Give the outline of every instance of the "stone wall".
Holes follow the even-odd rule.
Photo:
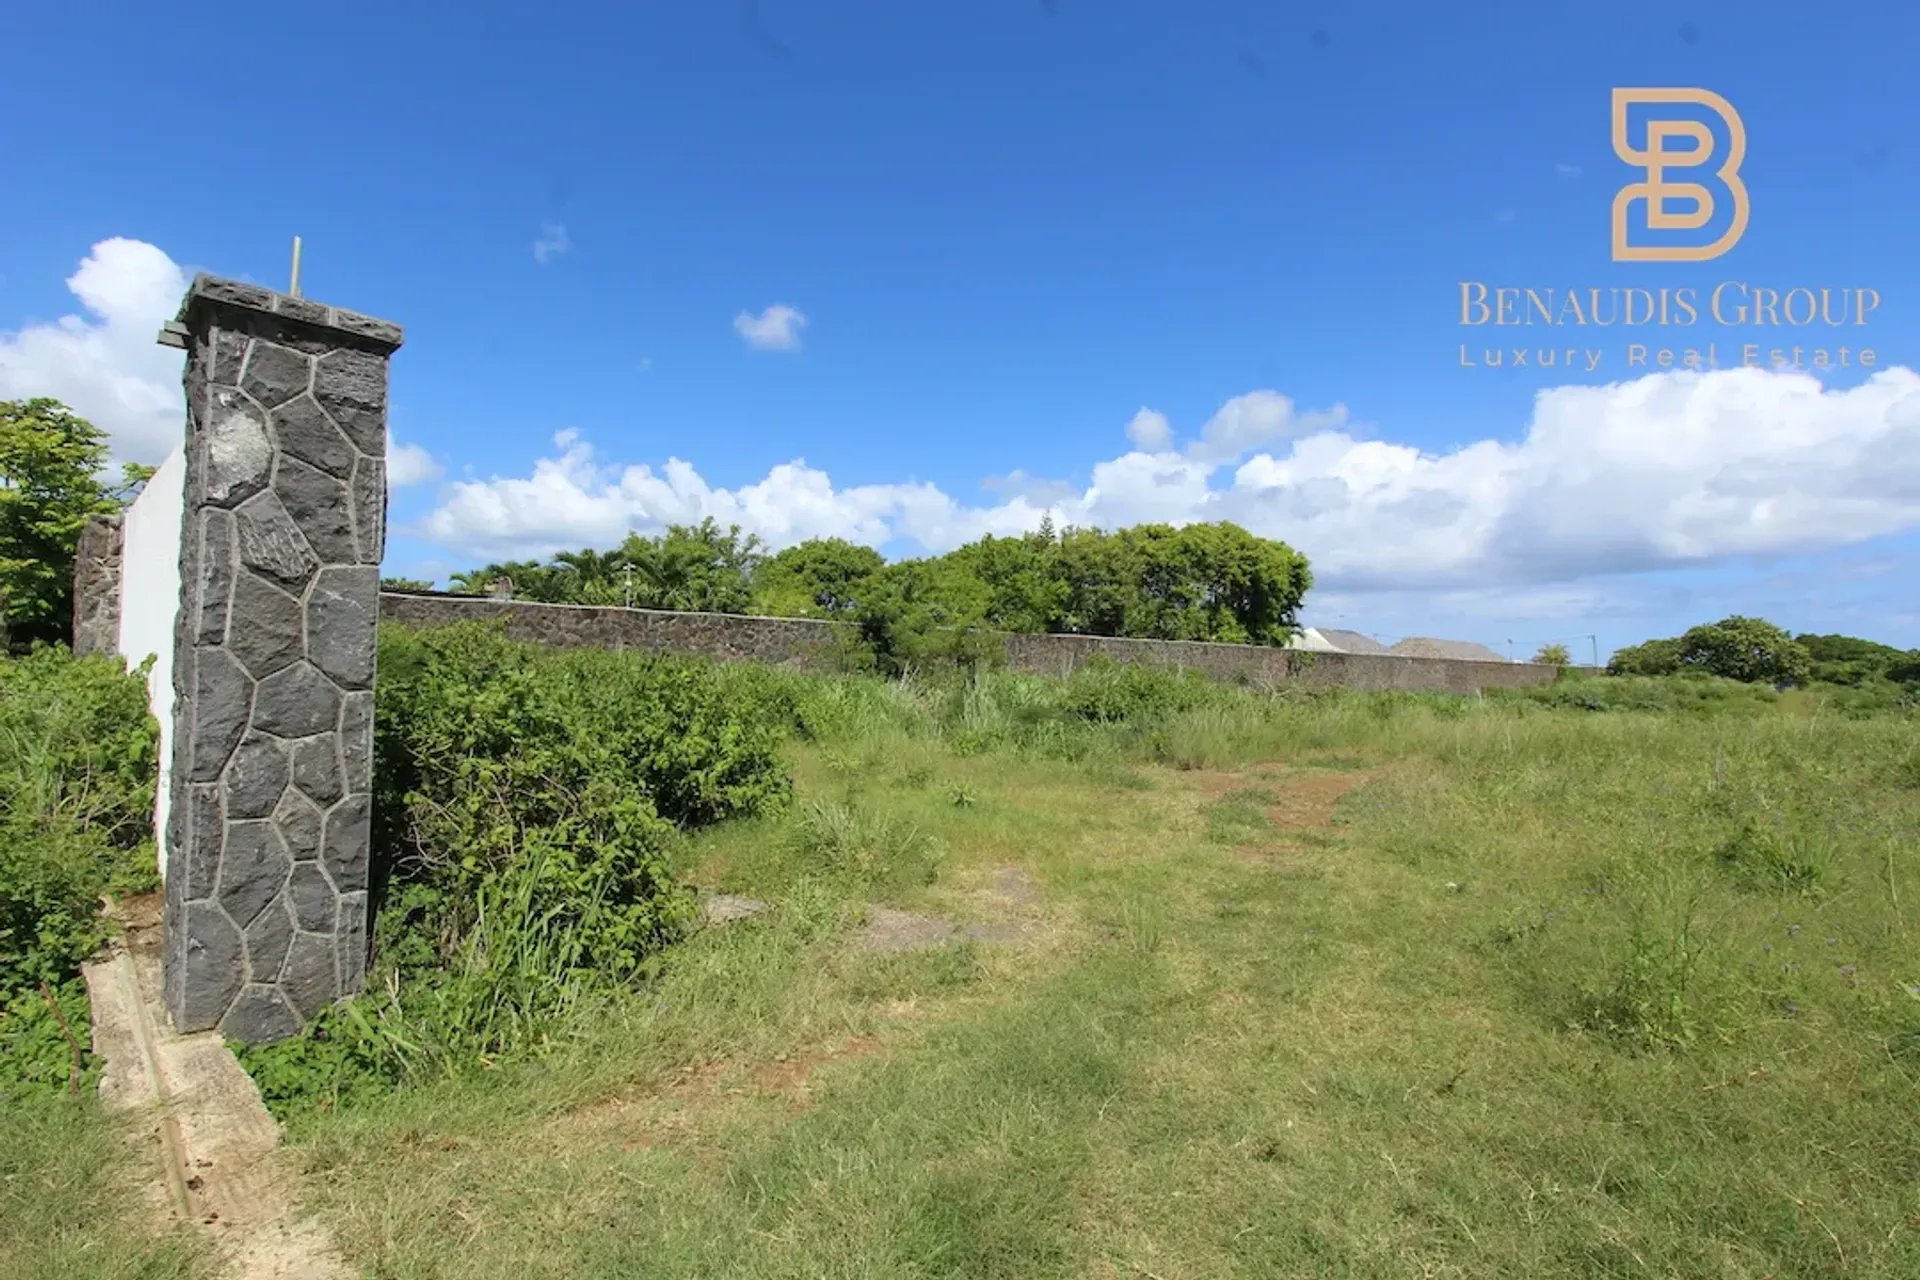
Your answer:
[[[638,648],[819,669],[832,668],[839,652],[838,626],[824,621],[500,601],[470,595],[383,592],[380,599],[381,618],[422,627],[475,619],[502,619],[509,637],[561,647]],[[1120,661],[1196,669],[1223,680],[1267,685],[1292,680],[1317,686],[1469,693],[1488,688],[1515,688],[1551,682],[1558,673],[1554,666],[1336,653],[1307,653],[1268,647],[1065,635],[1010,635],[1002,637],[1010,669],[1064,676],[1099,652]]]
[[[176,1027],[187,1032],[216,1027],[229,1037],[256,1042],[284,1039],[333,1000],[360,988],[366,964],[372,764],[372,703],[379,567],[384,546],[387,361],[403,337],[398,326],[246,284],[200,276],[160,341],[188,350],[184,379],[188,411],[183,524],[179,555],[181,600],[174,646],[175,727],[167,844],[165,997]]]
[[[1520,688],[1554,681],[1559,670],[1551,666],[1280,649],[1274,647],[1068,635],[1010,635],[1004,638],[1008,666],[1019,671],[1065,676],[1098,653],[1122,662],[1193,669],[1224,681],[1264,686],[1292,681],[1310,686],[1422,692],[1474,693],[1487,688]]]
[[[698,654],[723,659],[759,661],[775,665],[824,669],[832,666],[837,649],[835,625],[824,621],[508,601],[468,595],[382,592],[380,600],[380,618],[416,626],[433,626],[474,619],[502,620],[509,638],[567,648],[640,649]]]
[[[77,543],[74,581],[72,650],[76,655],[117,652],[122,576],[123,519],[119,514],[91,516],[83,527]]]

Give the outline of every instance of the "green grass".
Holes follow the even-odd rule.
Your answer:
[[[470,1075],[292,1122],[312,1198],[368,1277],[664,1277],[1908,1276],[1920,1274],[1920,1145],[1913,1139],[1920,1056],[1920,954],[1907,912],[1920,909],[1920,797],[1911,717],[1835,715],[1704,687],[1663,703],[1646,689],[1577,698],[1220,697],[1141,723],[1050,715],[1043,683],[999,676],[964,689],[823,680],[806,686],[793,806],[685,840],[675,868],[702,885],[768,899],[769,913],[676,946],[657,981],[602,1008],[578,1037],[538,1062]],[[1024,912],[1033,928],[1023,942],[876,954],[850,942],[869,901],[971,921]],[[1326,830],[1283,832],[1288,787],[1332,771],[1354,776]],[[1009,866],[1039,886],[1040,902],[1010,907],[990,892]],[[1246,858],[1242,847],[1284,837],[1284,858]]]
[[[0,1100],[0,1268],[10,1280],[182,1280],[211,1274],[204,1247],[180,1233],[156,1234],[152,1225],[158,1213],[145,1200],[153,1170],[145,1148],[131,1148],[122,1126],[102,1113],[90,1097],[69,1099],[41,1092]]]

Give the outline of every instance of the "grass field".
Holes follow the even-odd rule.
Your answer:
[[[11,1280],[189,1280],[206,1274],[207,1251],[187,1235],[159,1230],[155,1225],[146,1183],[156,1168],[154,1153],[131,1143],[125,1125],[103,1113],[91,1097],[28,1096],[0,1099],[0,1274]]]
[[[817,741],[793,746],[798,798],[777,816],[723,825],[686,841],[679,864],[697,884],[766,900],[771,909],[676,946],[655,985],[608,1006],[547,1058],[408,1090],[370,1105],[294,1121],[312,1202],[368,1277],[659,1277],[1920,1276],[1920,956],[1906,913],[1920,910],[1920,740],[1911,717],[1840,718],[1817,699],[1642,712],[1564,710],[1526,701],[1348,698],[1189,710],[1147,734],[1066,729],[1028,714],[1032,683],[1001,678],[955,694],[850,679],[829,690]],[[884,950],[867,930],[871,904],[986,928],[937,946]]]

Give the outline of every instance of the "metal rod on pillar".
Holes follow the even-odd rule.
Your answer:
[[[291,278],[289,290],[289,295],[296,298],[300,296],[301,237],[293,237],[292,252]]]

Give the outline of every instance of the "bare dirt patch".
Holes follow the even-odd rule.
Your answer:
[[[732,1059],[685,1067],[645,1088],[567,1112],[545,1123],[544,1136],[559,1147],[570,1151],[581,1142],[616,1143],[623,1150],[676,1149],[707,1162],[719,1158],[710,1140],[726,1107],[740,1099],[773,1099],[798,1113],[812,1104],[815,1073],[825,1066],[870,1057],[882,1051],[886,1042],[877,1035],[853,1035],[806,1050],[783,1052],[773,1061],[748,1069]]]
[[[870,908],[866,922],[855,935],[856,944],[868,950],[887,952],[926,948],[956,941],[971,941],[989,944],[1014,944],[1035,937],[1044,896],[1039,884],[1023,868],[1007,866],[994,869],[983,886],[971,894],[985,920],[963,925],[942,917],[918,914],[877,905]]]
[[[1268,765],[1243,770],[1197,773],[1188,776],[1206,800],[1218,801],[1238,793],[1259,793],[1269,830],[1258,840],[1236,845],[1236,852],[1246,857],[1264,860],[1277,853],[1302,851],[1313,845],[1312,835],[1332,829],[1338,804],[1344,797],[1382,776],[1385,770],[1371,769],[1333,772],[1285,770]]]

